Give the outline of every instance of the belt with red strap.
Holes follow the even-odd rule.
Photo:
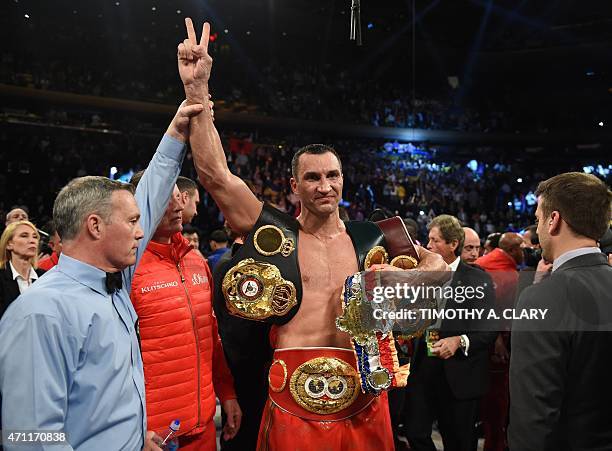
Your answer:
[[[353,350],[337,348],[315,347],[317,348],[295,348],[279,349],[275,351],[273,361],[269,370],[269,398],[280,408],[291,414],[307,420],[322,421],[337,421],[348,418],[360,412],[373,401],[374,396],[362,393]]]

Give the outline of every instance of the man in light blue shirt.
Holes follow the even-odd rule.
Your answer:
[[[129,297],[134,270],[165,210],[180,170],[189,130],[189,118],[203,110],[202,104],[180,108],[162,140],[134,195],[131,186],[102,177],[83,177],[73,180],[60,191],[54,203],[54,221],[63,243],[63,251],[57,266],[12,304],[0,321],[0,388],[2,392],[2,415],[3,445],[6,450],[142,450],[158,450],[146,428],[144,378],[139,346],[137,317]],[[55,445],[58,436],[41,435],[37,432],[61,432],[66,434],[66,441],[60,446]],[[23,435],[12,432],[25,430],[35,433]],[[53,442],[45,442],[50,436]]]

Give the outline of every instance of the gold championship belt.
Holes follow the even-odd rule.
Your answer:
[[[283,316],[297,304],[296,295],[296,289],[293,283],[283,278],[278,268],[274,265],[249,258],[241,261],[227,272],[222,283],[222,289],[226,299],[226,304],[230,312],[246,319],[263,320],[273,316]]]
[[[295,402],[308,411],[324,415],[338,412],[350,406],[358,396],[360,390],[355,369],[341,359],[326,357],[318,357],[302,364],[293,373],[290,380],[290,392]]]
[[[316,421],[337,421],[349,418],[362,410],[375,398],[370,395],[363,394],[360,387],[359,376],[351,349],[310,347],[308,348],[299,348],[277,349],[274,353],[273,360],[269,368],[268,376],[269,396],[272,402],[288,413],[304,419]]]
[[[377,317],[373,311],[377,308],[383,311],[396,311],[401,302],[385,299],[379,302],[373,295],[377,288],[393,285],[399,281],[403,272],[377,272],[356,273],[346,280],[342,296],[343,313],[336,321],[337,328],[350,335],[356,358],[362,392],[377,395],[392,387],[401,387],[406,385],[409,370],[408,365],[403,366],[399,365],[393,332],[393,328],[402,330],[402,336],[409,338],[421,334],[429,324],[416,315],[405,318],[399,322]],[[418,254],[401,218],[395,217],[375,223],[384,232],[385,246],[373,246],[367,254],[364,263],[364,269],[368,269],[375,264],[390,264],[402,269],[414,269],[418,264]],[[432,300],[422,299],[407,305],[407,310],[417,311],[417,309],[432,306]]]
[[[289,321],[298,310],[302,291],[297,259],[296,247],[299,225],[295,219],[264,203],[261,214],[252,232],[245,239],[243,244],[236,248],[220,284],[227,311],[232,315],[247,320],[253,320],[271,324],[283,324]]]

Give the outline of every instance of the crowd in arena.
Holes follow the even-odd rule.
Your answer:
[[[472,227],[483,235],[504,230],[518,231],[532,223],[535,201],[533,194],[537,180],[546,176],[544,172],[526,174],[517,166],[481,162],[469,167],[465,161],[453,161],[452,155],[434,157],[434,150],[378,140],[331,139],[331,143],[342,156],[345,179],[343,206],[350,220],[364,220],[377,208],[382,208],[393,214],[414,219],[423,227],[437,214],[444,212],[455,215],[466,225]],[[20,149],[19,153],[3,153],[0,158],[7,171],[0,176],[0,187],[7,195],[0,207],[5,213],[16,205],[27,206],[32,217],[42,224],[49,220],[54,196],[64,183],[74,177],[89,174],[109,175],[112,167],[116,167],[115,177],[141,169],[156,141],[149,129],[138,134],[138,120],[123,125],[132,128],[132,133],[109,134],[52,128],[25,126],[2,127],[0,139],[4,145]],[[258,197],[291,214],[295,214],[298,207],[297,199],[290,189],[290,156],[304,139],[287,136],[248,135],[228,132],[223,137],[229,164],[233,172],[245,180]],[[203,207],[208,210],[194,224],[207,234],[220,227],[224,222],[214,204],[203,191]],[[187,177],[195,175],[187,170]]]

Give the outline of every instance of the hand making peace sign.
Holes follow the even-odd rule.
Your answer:
[[[207,84],[209,79],[212,65],[212,59],[208,53],[208,46],[210,34],[210,23],[204,22],[201,39],[198,45],[195,31],[192,20],[186,17],[185,21],[188,38],[178,45],[178,63],[179,73],[184,86],[188,101],[206,104],[208,92]]]

